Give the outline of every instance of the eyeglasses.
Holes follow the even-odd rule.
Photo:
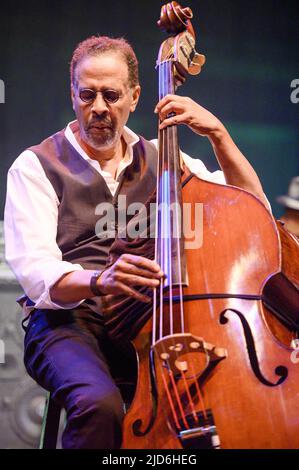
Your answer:
[[[103,98],[106,103],[111,104],[115,103],[120,99],[121,95],[118,91],[108,89],[106,90],[100,91],[96,91],[92,89],[87,88],[83,88],[79,90],[79,96],[82,101],[89,104],[93,103],[96,99],[97,93],[101,93]]]

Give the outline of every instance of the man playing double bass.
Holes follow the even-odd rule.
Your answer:
[[[134,358],[130,350],[111,342],[107,336],[100,308],[100,296],[106,294],[123,294],[144,302],[151,302],[150,298],[137,290],[141,286],[152,288],[158,286],[163,273],[157,263],[145,257],[124,254],[110,267],[103,271],[113,238],[99,237],[95,230],[98,217],[96,208],[102,203],[109,204],[116,209],[118,196],[126,196],[128,202],[144,202],[154,189],[157,153],[156,144],[137,135],[126,126],[130,113],[135,111],[140,95],[137,58],[131,47],[125,40],[93,36],[80,43],[73,53],[71,64],[71,97],[76,119],[63,129],[37,145],[26,150],[17,158],[9,170],[5,214],[6,257],[27,297],[25,309],[31,313],[26,328],[24,362],[29,375],[52,395],[67,411],[67,423],[62,436],[62,448],[116,448],[121,446],[121,427],[124,413],[122,398],[114,379],[119,374],[134,374]],[[211,113],[188,97],[168,95],[156,105],[155,110],[161,122],[160,127],[185,124],[196,134],[209,138],[222,171],[210,173],[201,161],[182,154],[183,163],[192,172],[204,179],[245,189],[268,205],[260,182],[253,168],[235,144],[223,124]]]

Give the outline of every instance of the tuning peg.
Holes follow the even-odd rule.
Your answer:
[[[205,56],[201,54],[195,53],[190,64],[189,63],[188,70],[189,74],[194,75],[196,75],[200,73],[201,69],[204,64],[206,60]]]

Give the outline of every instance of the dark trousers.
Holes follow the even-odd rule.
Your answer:
[[[26,328],[25,340],[24,363],[29,375],[41,386],[52,393],[52,397],[66,410],[67,422],[62,438],[62,447],[66,449],[112,449],[121,447],[121,430],[124,413],[124,403],[119,389],[115,382],[115,377],[127,381],[134,381],[136,376],[136,363],[133,349],[126,345],[116,345],[108,338],[103,326],[103,322],[100,316],[89,310],[37,310],[32,313]]]

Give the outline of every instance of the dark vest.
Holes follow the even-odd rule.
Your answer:
[[[38,145],[34,146],[29,149],[35,153],[56,193],[60,203],[58,209],[57,243],[62,253],[62,260],[74,263],[80,263],[84,269],[100,269],[104,267],[114,238],[105,238],[97,236],[95,228],[100,216],[96,214],[96,207],[103,202],[112,203],[115,211],[115,222],[119,220],[119,209],[117,205],[118,195],[126,195],[126,206],[134,202],[145,203],[149,196],[156,188],[157,152],[155,145],[142,138],[133,147],[133,162],[120,174],[119,185],[116,193],[113,197],[103,177],[79,154],[66,138],[63,130],[51,136]],[[88,307],[99,313],[101,309],[100,298],[88,299],[81,305],[80,309]]]
[[[116,194],[112,195],[104,179],[74,148],[66,138],[63,130],[44,140],[41,144],[30,148],[37,156],[44,170],[56,193],[60,203],[58,211],[57,243],[62,253],[63,260],[80,264],[86,269],[100,269],[105,266],[110,247],[115,238],[105,238],[96,234],[94,229],[101,216],[96,214],[96,207],[103,202],[111,203],[115,211],[114,219],[116,223],[124,218],[118,212],[117,200],[119,195],[126,195],[126,207],[133,202],[145,203],[149,196],[154,190],[156,186],[157,151],[155,145],[142,138],[133,148],[133,161],[120,175],[119,185]],[[112,219],[111,227],[107,227],[107,231],[114,228]],[[127,215],[127,221],[131,218]]]

